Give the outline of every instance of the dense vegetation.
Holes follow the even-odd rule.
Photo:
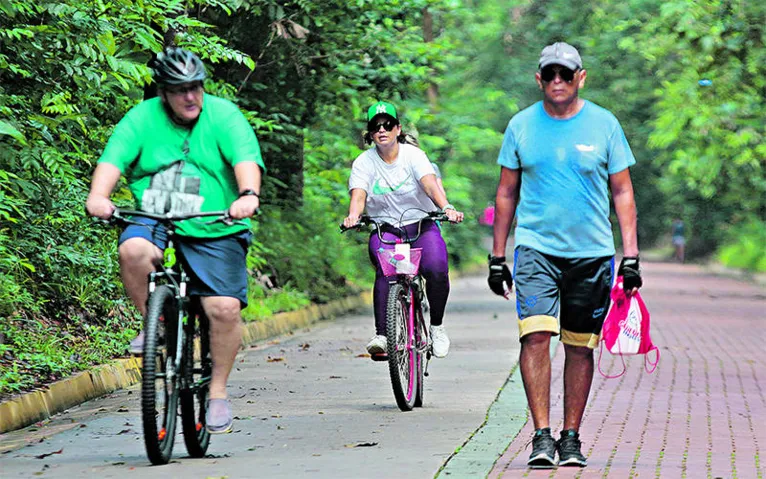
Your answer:
[[[447,231],[453,266],[480,257],[475,217],[493,196],[498,171],[494,163],[509,116],[540,97],[532,79],[541,46],[562,38],[580,47],[589,75],[584,96],[612,110],[621,120],[640,164],[633,170],[639,205],[642,248],[664,237],[674,216],[682,216],[690,230],[689,252],[699,257],[716,253],[736,266],[766,271],[766,196],[764,127],[766,6],[761,2],[668,0],[512,0],[505,2],[485,0],[328,0],[321,2],[302,0],[0,0],[0,394],[14,392],[120,354],[140,324],[124,298],[116,264],[116,232],[85,217],[83,209],[90,173],[114,124],[152,89],[146,62],[169,41],[198,52],[211,69],[206,91],[237,101],[257,132],[270,173],[263,190],[264,204],[249,257],[252,282],[247,319],[254,320],[313,301],[326,301],[357,289],[371,280],[361,235],[340,237],[336,228],[347,207],[346,181],[351,160],[362,150],[363,109],[375,99],[393,100],[404,114],[406,130],[417,130],[423,147],[441,167],[451,202],[469,214],[467,224]],[[130,204],[129,194],[122,188],[114,196],[120,205]]]

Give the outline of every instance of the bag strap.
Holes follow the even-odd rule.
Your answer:
[[[619,374],[610,376],[604,373],[601,367],[601,361],[603,353],[604,345],[604,339],[602,338],[599,342],[599,352],[597,365],[599,373],[606,379],[613,379],[618,378],[625,374],[627,367],[623,355],[619,354],[622,363],[623,369]],[[618,346],[619,349],[619,343]]]
[[[654,346],[651,350],[646,352],[644,356],[644,364],[646,372],[650,374],[654,372],[658,365],[660,358],[660,351],[658,347]],[[649,355],[652,351],[656,351],[656,358],[653,362],[649,360]]]

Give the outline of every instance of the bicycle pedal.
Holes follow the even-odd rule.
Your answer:
[[[370,358],[374,361],[388,361],[388,357],[387,353],[376,353],[378,354],[374,354],[370,355]]]

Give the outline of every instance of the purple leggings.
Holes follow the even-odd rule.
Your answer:
[[[445,242],[441,235],[440,229],[433,221],[425,220],[422,224],[421,236],[410,246],[422,249],[419,271],[426,281],[426,294],[430,307],[430,324],[441,326],[450,288],[448,269],[448,256]],[[378,248],[394,249],[394,245],[383,244],[374,230],[369,239],[369,253],[371,261],[376,269],[376,277],[373,294],[376,335],[386,335],[386,311],[389,288],[388,279],[384,276],[377,256]],[[383,238],[389,242],[401,234],[397,229],[390,227],[383,229]],[[408,237],[413,238],[417,233],[417,223],[403,227],[407,233]]]

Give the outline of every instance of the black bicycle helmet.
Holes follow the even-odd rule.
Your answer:
[[[204,65],[197,55],[185,49],[174,47],[169,47],[162,52],[158,53],[152,68],[152,75],[155,82],[160,85],[175,85],[198,81],[202,81],[207,77]]]

